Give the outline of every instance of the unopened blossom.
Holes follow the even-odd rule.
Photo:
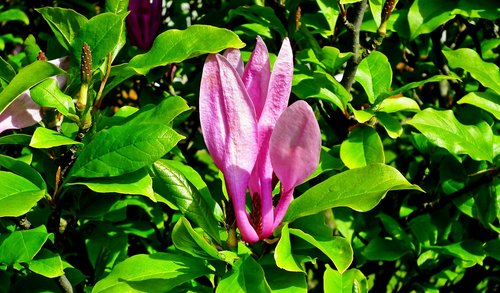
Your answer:
[[[271,73],[268,50],[259,36],[256,46],[247,65],[243,65],[239,50],[229,49],[222,55],[209,55],[204,66],[200,91],[200,121],[206,145],[215,163],[224,175],[228,193],[232,201],[238,227],[244,240],[253,243],[270,236],[280,224],[293,197],[294,188],[305,180],[316,168],[319,162],[321,140],[319,127],[311,107],[304,101],[298,101],[287,108],[291,88],[293,69],[293,56],[289,41],[285,39]],[[280,198],[276,207],[273,206],[273,173],[280,180]],[[252,209],[249,214],[246,207],[247,189],[252,200]]]
[[[42,120],[41,114],[40,113],[41,107],[32,100],[29,89],[17,97],[0,115],[0,133],[12,129],[19,129],[31,126],[36,124]],[[69,65],[69,57],[64,57],[49,61],[47,61],[65,70]],[[56,79],[61,89],[67,82],[67,76],[63,75],[52,77],[52,78]]]
[[[154,40],[159,33],[162,22],[162,0],[130,0],[128,8],[130,12],[126,20],[127,31],[132,44],[135,45],[144,50],[148,50],[151,46]]]

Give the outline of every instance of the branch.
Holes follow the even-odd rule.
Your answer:
[[[349,61],[343,76],[341,83],[348,92],[351,89],[358,66],[362,59],[362,57],[359,51],[360,43],[360,30],[364,14],[368,6],[367,0],[363,0],[355,4],[354,5],[354,19],[352,29],[352,38],[353,36],[352,45],[352,51],[354,55]]]

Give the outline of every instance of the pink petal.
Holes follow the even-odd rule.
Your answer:
[[[237,72],[227,60],[222,55],[209,55],[204,65],[200,90],[200,121],[203,134],[208,150],[218,167],[224,174],[228,192],[233,202],[238,227],[245,241],[252,242],[258,241],[259,237],[249,221],[245,206],[246,200],[246,190],[251,172],[256,161],[258,149],[258,136],[257,125],[253,105]]]
[[[270,77],[270,71],[269,56],[267,48],[265,44],[258,35],[255,48],[245,68],[242,79],[253,102],[256,111],[257,119],[259,119],[263,110],[266,99]]]
[[[13,129],[19,129],[30,126],[34,125],[42,120],[40,113],[40,106],[34,102],[29,94],[29,91],[26,91],[14,100],[0,115],[0,133],[6,130]]]
[[[279,203],[275,210],[275,217],[274,226],[278,226],[284,216],[289,204],[293,198],[293,189],[300,184],[310,175],[314,172],[319,163],[321,143],[321,135],[318,123],[310,106],[304,101],[297,101],[288,108],[281,116],[277,122],[270,140],[270,157],[273,169],[281,183],[282,195]]]
[[[272,200],[272,177],[273,171],[269,154],[269,141],[276,122],[287,106],[290,93],[293,73],[293,56],[289,41],[286,37],[283,43],[282,47],[274,65],[273,71],[270,77],[263,109],[258,122],[259,130],[259,144],[260,148],[258,157],[255,168],[250,179],[250,185],[251,189],[260,186],[260,192],[262,211],[262,233],[261,238],[266,237],[272,234],[275,215],[274,214]],[[263,44],[262,40],[258,39],[256,50],[261,50]]]
[[[238,73],[240,77],[243,76],[244,68],[244,64],[241,58],[241,54],[239,49],[226,49],[223,55],[228,61],[235,69]]]

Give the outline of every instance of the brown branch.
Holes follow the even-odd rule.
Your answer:
[[[366,10],[368,6],[367,0],[363,0],[355,4],[354,5],[354,18],[352,30],[352,51],[354,54],[347,64],[341,83],[348,92],[352,87],[357,69],[358,66],[362,59],[360,52],[360,31],[363,18]]]

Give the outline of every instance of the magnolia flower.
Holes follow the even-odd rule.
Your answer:
[[[126,24],[130,39],[133,44],[144,50],[148,50],[159,32],[162,21],[162,0],[129,0],[129,7],[130,13],[127,17]]]
[[[6,130],[13,129],[19,129],[33,125],[43,120],[40,113],[41,107],[32,100],[29,89],[17,97],[0,115],[0,133]],[[69,58],[65,57],[60,58],[49,61],[47,61],[61,68],[66,69],[69,65]],[[61,74],[60,76],[52,77],[58,81],[60,89],[66,84],[67,76]]]
[[[298,101],[287,108],[293,73],[293,56],[289,41],[285,38],[271,74],[267,48],[262,39],[258,37],[256,47],[247,65],[243,65],[239,50],[229,49],[222,55],[209,55],[204,65],[200,91],[200,121],[206,145],[215,163],[224,175],[228,193],[232,201],[238,227],[244,240],[253,243],[270,236],[276,227],[279,226],[293,197],[294,188],[305,180],[317,168],[321,144],[320,129],[311,107],[304,101]],[[279,202],[275,208],[273,204],[273,172],[279,180],[281,185]],[[246,207],[247,188],[249,190],[253,209],[248,213]]]

